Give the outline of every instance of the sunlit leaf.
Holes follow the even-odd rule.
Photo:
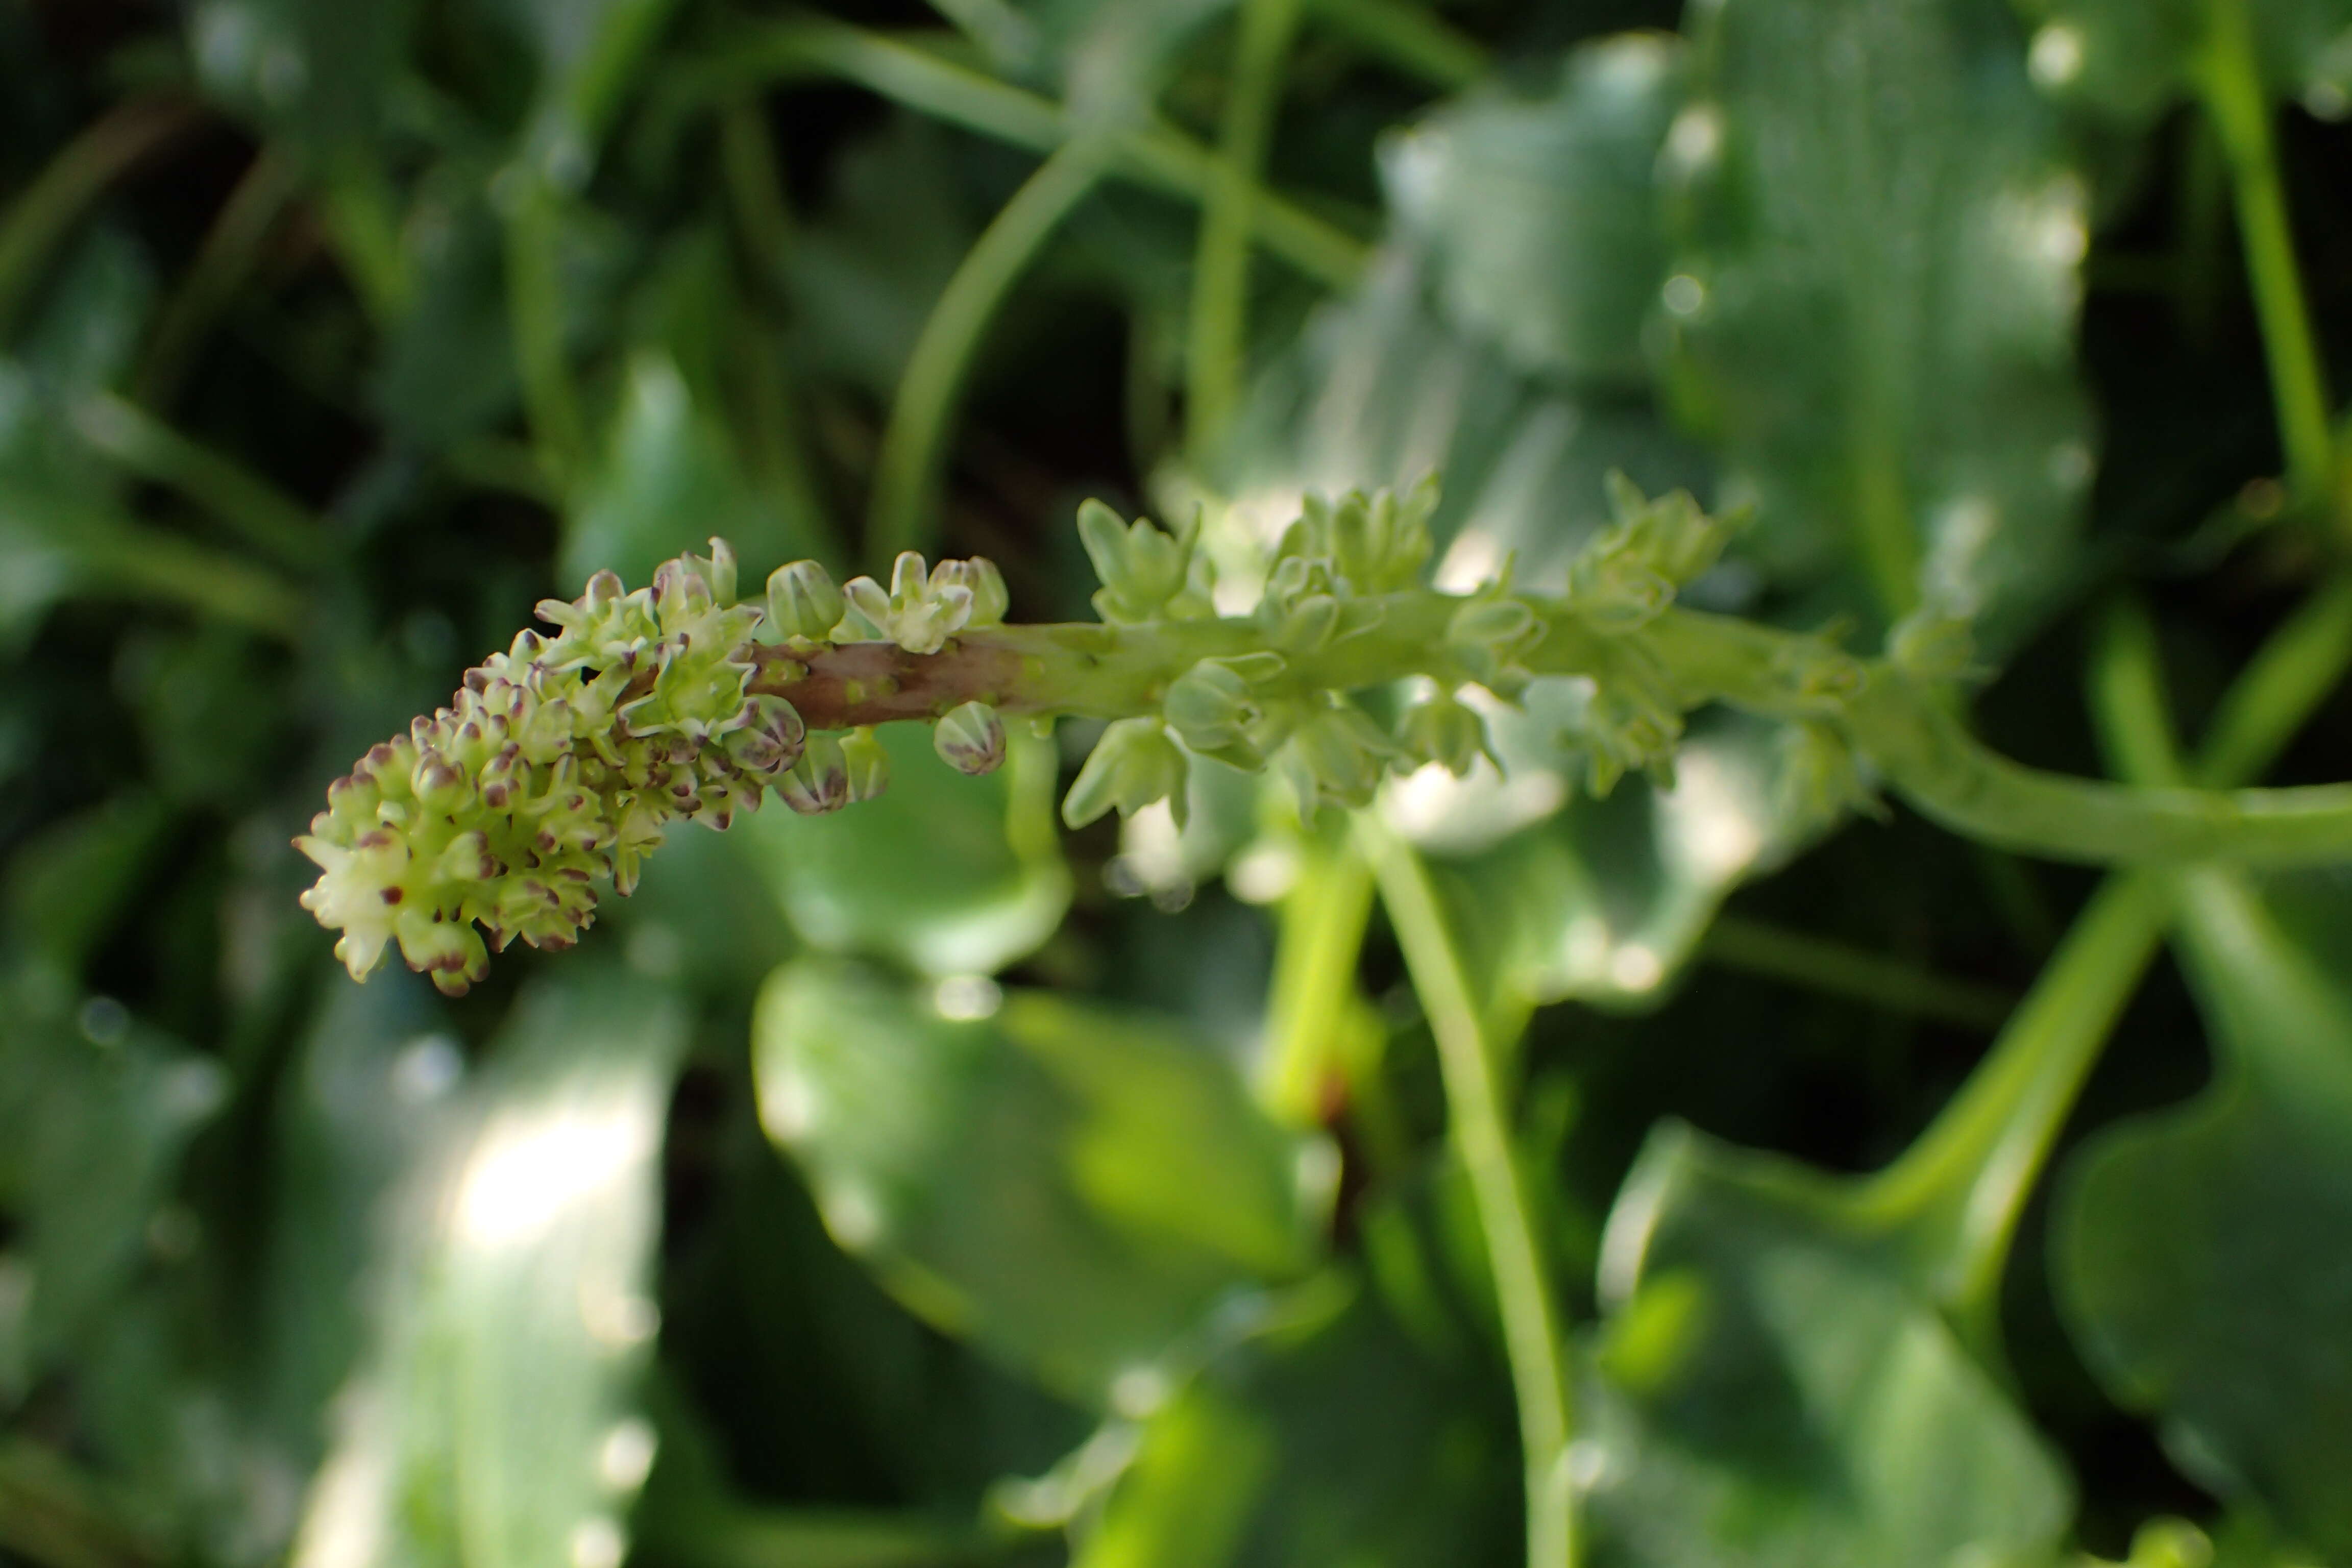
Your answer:
[[[1255,1108],[1232,1065],[1162,1022],[1034,993],[995,994],[952,981],[925,998],[837,961],[804,960],[780,970],[761,996],[754,1034],[762,1119],[772,1135],[802,1162],[835,1240],[870,1263],[912,1309],[1074,1397],[1142,1410],[1156,1403],[1221,1306],[1233,1311],[1260,1286],[1297,1274],[1311,1259],[1297,1147]]]
[[[885,795],[835,815],[799,818],[777,804],[732,830],[749,836],[754,856],[797,933],[816,948],[886,955],[926,973],[946,976],[991,973],[1037,947],[1054,931],[1069,902],[1071,885],[1054,822],[1055,756],[1052,746],[1024,732],[1010,736],[1006,763],[993,773],[974,780],[938,758],[926,728],[898,724],[877,731],[890,754],[891,783]]]
[[[1488,90],[1448,106],[1386,145],[1383,163],[1391,206],[1402,230],[1429,249],[1437,296],[1461,327],[1499,344],[1516,365],[1579,381],[1644,386],[1642,327],[1655,307],[1664,258],[1654,174],[1662,140],[1680,100],[1679,53],[1670,36],[1635,33],[1584,47],[1567,58],[1548,95],[1524,98]]]
[[[2085,226],[2084,183],[2069,164],[2054,116],[2027,81],[2021,32],[2000,0],[1729,0],[1694,13],[1689,101],[1668,133],[1664,166],[1671,190],[1673,258],[1662,295],[1679,402],[1729,462],[1722,499],[1757,505],[1748,544],[1780,575],[1843,579],[1853,607],[1899,616],[1925,595],[1959,616],[1990,617],[1986,638],[2005,645],[2047,604],[2067,565],[2093,456],[2071,355]]]
[[[2281,879],[2268,897],[2224,873],[2200,873],[2187,881],[2182,902],[2184,955],[2221,1058],[2214,1084],[2190,1102],[2105,1129],[2071,1162],[2053,1237],[2054,1273],[2070,1322],[2091,1366],[2119,1402],[2157,1415],[2177,1464],[2209,1489],[2259,1504],[2326,1556],[2352,1552],[2352,1500],[2342,1482],[2352,1463],[2352,1276],[2341,1266],[2352,1237],[2352,994],[2343,980],[2347,888],[2339,873]]]
[[[1601,1287],[1610,1312],[1601,1331],[1578,1477],[1595,1532],[1595,1565],[1942,1568],[1956,1562],[2039,1563],[2051,1559],[2072,1514],[2071,1489],[2055,1458],[2007,1394],[1969,1354],[1893,1258],[1874,1251],[1840,1224],[1822,1174],[1777,1158],[1738,1152],[1675,1125],[1655,1133],[1622,1189],[1604,1238]]]
[[[658,1164],[672,1076],[687,1035],[685,1013],[671,994],[624,974],[583,970],[525,995],[483,1073],[450,1100],[444,1131],[420,1163],[385,1269],[369,1369],[340,1398],[337,1435],[310,1492],[293,1560],[308,1568],[386,1562],[412,1565],[617,1564],[626,1549],[625,1511],[654,1456],[652,1427],[634,1413],[633,1386],[657,1322],[646,1279],[658,1220]]]

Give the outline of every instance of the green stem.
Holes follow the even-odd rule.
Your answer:
[[[1573,1499],[1566,1461],[1573,1415],[1563,1318],[1552,1288],[1513,1142],[1507,1099],[1496,1059],[1504,1043],[1493,1038],[1426,868],[1412,849],[1366,813],[1357,825],[1416,993],[1423,1005],[1435,1039],[1455,1147],[1470,1184],[1494,1278],[1523,1440],[1528,1568],[1571,1568],[1579,1554]]]
[[[957,269],[927,320],[905,369],[883,438],[867,521],[866,555],[885,567],[899,551],[929,549],[936,536],[936,491],[948,427],[961,394],[971,361],[1006,295],[1053,232],[1102,177],[1106,148],[1090,140],[1068,142],[1051,153],[988,226]]]
[[[767,80],[823,76],[854,82],[914,110],[1045,155],[1077,134],[1072,118],[1061,106],[904,41],[824,18],[800,17],[749,29],[718,58],[673,90],[688,98],[728,96]],[[1353,286],[1370,256],[1367,245],[1274,193],[1262,193],[1253,204],[1253,227],[1259,244],[1305,276],[1336,290]],[[1110,173],[1181,197],[1203,201],[1216,175],[1217,156],[1195,139],[1160,122],[1103,132],[1111,147]]]
[[[2144,871],[2109,879],[2099,889],[1985,1060],[1911,1151],[1864,1185],[1858,1207],[1864,1215],[1903,1228],[1935,1291],[1975,1344],[1994,1344],[2000,1281],[2023,1205],[2086,1077],[2161,943],[2173,900],[2166,873]],[[2352,575],[2330,584],[2274,635],[2233,683],[2191,776],[2212,785],[2259,776],[2352,664]],[[2160,782],[2179,779],[2147,625],[2126,616],[2113,622],[2095,671],[2095,700],[2120,766]]]
[[[2274,144],[2271,101],[2263,83],[2246,0],[2205,0],[2205,37],[2193,76],[2230,168],[2254,302],[2265,345],[2288,475],[2300,500],[2329,507],[2338,528],[2352,528],[2352,511],[2345,507],[2330,426],[2330,404],[2296,260]]]
[[[1310,842],[1302,846],[1303,863],[1297,883],[1282,900],[1258,1095],[1275,1117],[1292,1126],[1312,1127],[1323,1121],[1326,1087],[1342,1054],[1341,1044],[1352,1013],[1361,1006],[1357,989],[1358,964],[1369,922],[1373,889],[1371,872],[1360,853],[1344,841],[1335,845]]]
[[[1226,433],[1240,401],[1244,372],[1251,223],[1282,89],[1285,63],[1299,16],[1299,0],[1242,0],[1215,172],[1203,205],[1196,252],[1188,347],[1187,442],[1197,462]]]
[[[388,174],[368,143],[353,142],[329,155],[319,192],[320,211],[326,229],[353,289],[368,315],[382,328],[398,320],[412,292],[409,265],[401,239],[397,202]]]
[[[296,569],[315,566],[326,557],[326,539],[315,516],[275,486],[231,458],[185,437],[130,401],[102,391],[79,401],[71,412],[75,429],[92,448],[133,475],[178,491],[242,535],[247,542]]]
[[[1442,91],[1458,91],[1484,78],[1493,61],[1485,47],[1408,0],[1307,0],[1315,19],[1331,32],[1358,46],[1367,53]]]
[[[116,108],[97,120],[58,153],[0,216],[0,340],[5,340],[45,274],[51,256],[94,201],[115,179],[194,122],[194,113],[184,105],[138,100]]]
[[[133,381],[139,403],[161,410],[171,404],[196,351],[253,268],[265,242],[299,188],[299,174],[291,159],[266,146],[257,155],[217,214],[191,263],[160,312]]]
[[[563,289],[560,257],[560,196],[541,181],[519,171],[515,176],[522,185],[506,224],[509,313],[514,338],[518,373],[534,444],[559,492],[567,492],[580,481],[591,448],[582,401],[572,375],[564,339]]]
[[[1724,967],[1851,999],[1894,1013],[1914,1016],[1967,1029],[1996,1029],[2010,1015],[2018,998],[2000,987],[1955,980],[1847,944],[1732,914],[1718,914],[1709,928],[1702,950],[1706,960]]]

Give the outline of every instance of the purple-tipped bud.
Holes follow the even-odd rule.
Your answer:
[[[840,741],[829,734],[809,735],[801,759],[776,780],[772,787],[790,808],[803,815],[818,815],[838,810],[850,801],[848,769]]]
[[[1003,763],[1007,738],[1003,721],[993,707],[974,700],[959,706],[940,720],[933,734],[936,752],[949,764],[965,774],[981,775],[992,772]]]

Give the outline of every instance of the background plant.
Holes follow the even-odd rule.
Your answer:
[[[2332,1562],[2352,1554],[2352,1010],[2339,873],[2246,862],[2089,875],[1957,837],[1906,813],[1852,818],[1839,647],[1966,680],[1918,710],[1931,764],[1964,719],[2001,753],[2145,789],[2352,778],[2334,695],[2352,643],[2330,347],[2346,319],[2338,116],[2352,89],[2352,14],[2270,0],[992,1],[850,14],[698,3],[205,1],[0,8],[0,1552],[56,1564]],[[736,811],[719,771],[580,950],[351,984],[297,900],[322,785],[506,644],[538,602],[726,537],[750,584],[798,558],[886,582],[898,551],[1002,565],[1012,620],[1090,619],[1104,525],[1081,500],[1201,520],[1230,610],[1310,494],[1442,474],[1431,573],[1511,582],[1641,622],[1592,684],[1546,677],[1480,717],[1504,768],[1412,774],[1308,822],[1257,775],[1196,761],[1185,809],[1056,826],[1093,741],[887,725],[842,774],[892,782],[854,811]],[[1618,471],[1749,519],[1682,610],[1597,552]],[[1635,653],[1681,624],[1764,627],[1773,687],[1825,706],[1679,707]],[[908,647],[940,630],[880,587],[857,612]],[[1190,738],[1215,750],[1236,692],[1188,689]],[[2076,821],[2128,848],[2146,793]],[[1106,572],[1111,621],[1160,602]]]

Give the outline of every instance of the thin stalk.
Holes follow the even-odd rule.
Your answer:
[[[1454,1143],[1471,1186],[1495,1283],[1520,1424],[1527,1505],[1527,1561],[1530,1568],[1571,1568],[1579,1554],[1574,1500],[1566,1460],[1574,1412],[1562,1312],[1555,1298],[1514,1144],[1507,1098],[1496,1060],[1505,1043],[1493,1037],[1426,868],[1411,847],[1365,813],[1356,822],[1412,980],[1435,1037]]]
[[[1999,1029],[2018,999],[2000,987],[1954,979],[1848,944],[1732,914],[1718,914],[1710,926],[1701,950],[1706,960],[1723,967],[1846,998],[1884,1010],[1971,1030]]]
[[[1007,294],[1054,231],[1101,178],[1107,148],[1091,140],[1066,143],[1049,155],[988,226],[959,267],[924,324],[901,380],[880,447],[866,530],[866,555],[885,566],[900,551],[929,549],[936,536],[936,491],[948,427],[980,343]]]
[[[299,632],[303,597],[276,574],[163,531],[91,511],[38,520],[44,531],[72,540],[71,556],[91,575],[90,591],[183,605],[220,621],[290,642]]]
[[[130,473],[177,491],[281,563],[299,569],[318,565],[327,555],[327,542],[316,516],[269,481],[225,455],[190,438],[126,399],[102,391],[79,401],[71,412],[75,429],[92,448]]]
[[[1442,91],[1458,91],[1483,78],[1492,67],[1491,56],[1485,47],[1426,10],[1405,0],[1307,0],[1314,18],[1331,33],[1347,39],[1372,57]]]
[[[267,145],[256,156],[218,212],[188,268],[160,312],[133,380],[140,404],[163,409],[171,404],[198,347],[251,272],[266,241],[300,186],[293,161]]]
[[[1344,840],[1337,844],[1309,843],[1297,880],[1282,900],[1258,1089],[1259,1099],[1277,1119],[1292,1126],[1311,1127],[1322,1121],[1325,1087],[1337,1065],[1350,1015],[1360,1007],[1356,976],[1372,902],[1373,878],[1360,853]]]
[[[523,187],[507,221],[507,268],[509,319],[514,338],[519,376],[533,441],[560,493],[579,482],[591,448],[581,396],[572,376],[565,343],[560,246],[560,197],[541,180],[519,174]]]
[[[2205,34],[2193,78],[2229,166],[2256,311],[2264,342],[2288,476],[2300,500],[2328,506],[2337,529],[2352,529],[2352,513],[2339,491],[2339,469],[2331,432],[2329,399],[2296,259],[2276,153],[2270,99],[2263,84],[2246,0],[2205,0]]]
[[[397,200],[387,173],[367,143],[352,143],[331,155],[318,191],[324,227],[366,314],[382,327],[394,321],[405,307],[411,289],[410,268],[401,239]]]
[[[51,256],[99,195],[114,181],[194,121],[194,110],[181,104],[142,100],[125,104],[105,113],[58,153],[0,216],[0,339],[5,339],[45,274]]]
[[[723,99],[765,81],[819,76],[854,82],[911,110],[1042,154],[1049,154],[1078,133],[1071,117],[1060,105],[903,40],[824,18],[804,16],[752,28],[677,91]],[[1336,290],[1353,286],[1370,254],[1368,245],[1270,191],[1253,202],[1252,226],[1259,244],[1305,276]],[[1203,201],[1215,177],[1218,157],[1200,142],[1163,123],[1109,131],[1110,174],[1193,201]]]
[[[1297,24],[1301,0],[1242,0],[1215,170],[1203,206],[1196,249],[1187,357],[1187,442],[1197,462],[1224,435],[1239,405],[1244,375],[1251,225],[1281,94],[1289,46]]]

